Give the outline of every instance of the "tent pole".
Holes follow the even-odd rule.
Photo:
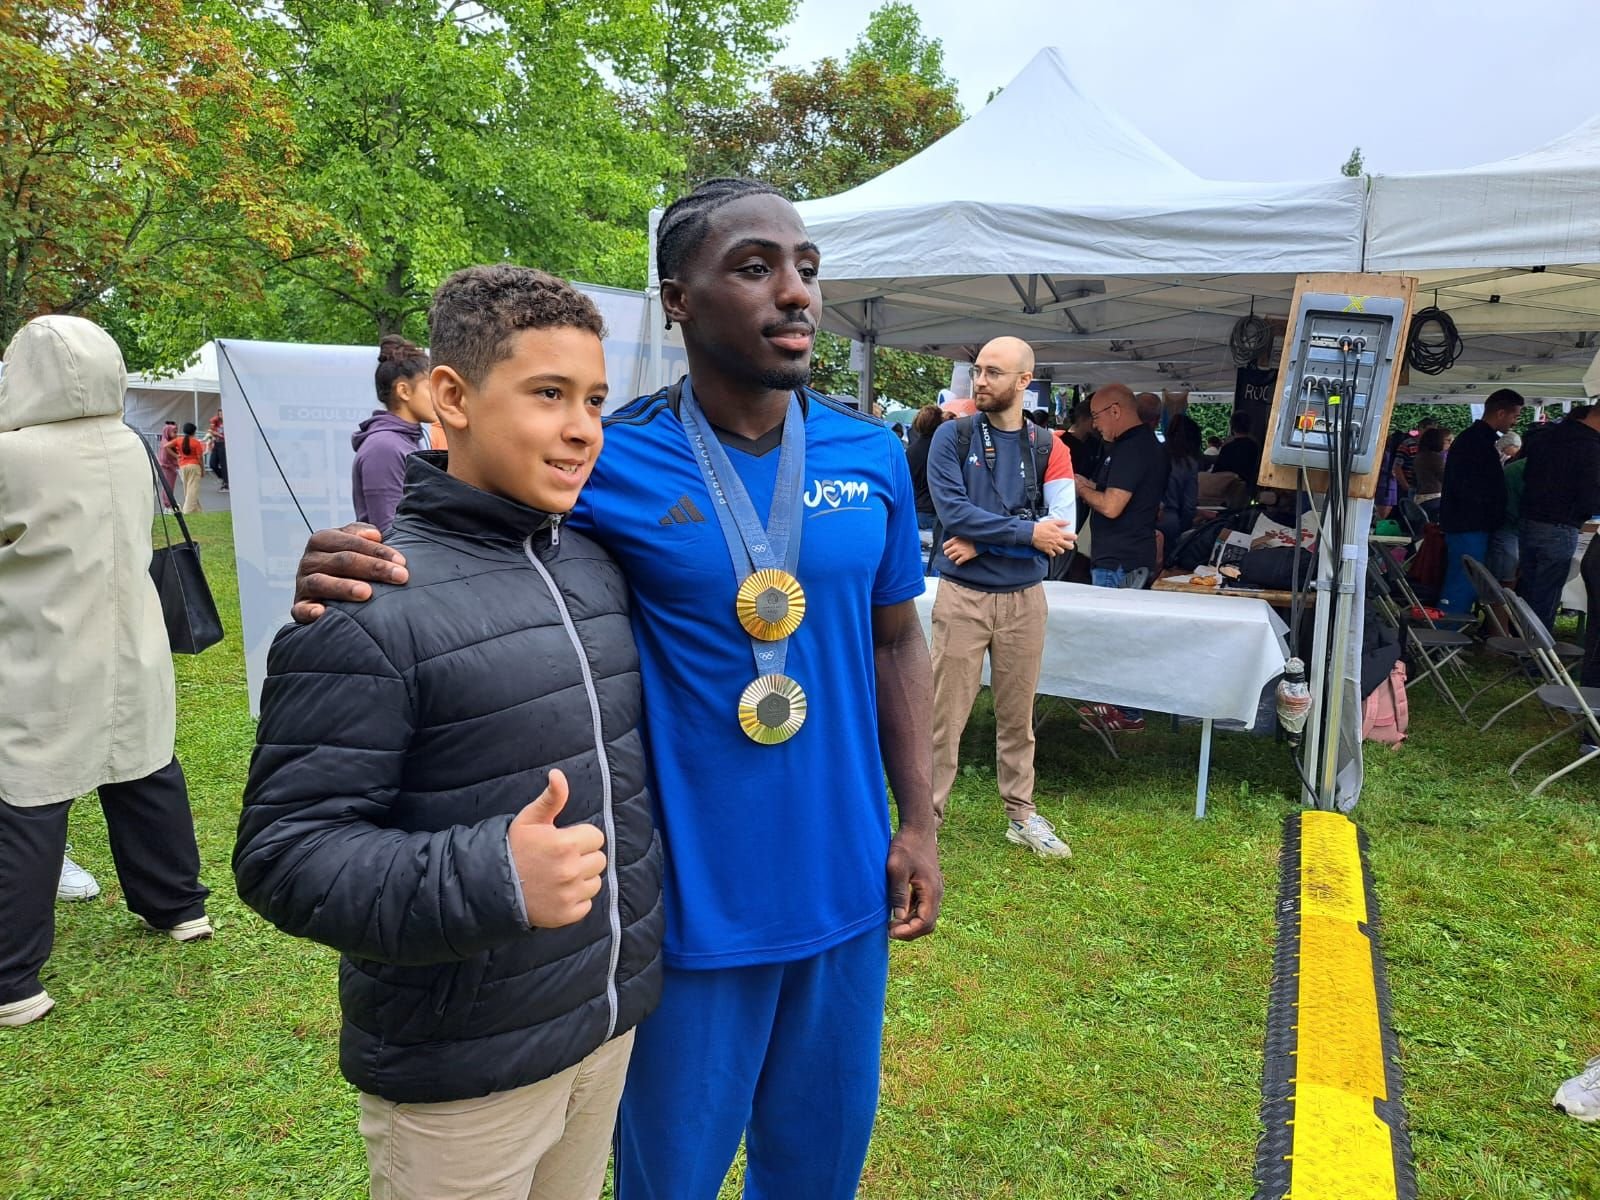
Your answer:
[[[872,299],[866,305],[866,325],[862,338],[863,355],[859,378],[858,392],[860,411],[868,415],[872,413],[874,404],[876,331],[877,299]]]

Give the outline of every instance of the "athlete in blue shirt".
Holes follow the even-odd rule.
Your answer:
[[[706,184],[667,210],[658,233],[663,308],[682,327],[690,371],[680,384],[627,406],[606,422],[604,450],[572,521],[615,554],[630,580],[659,817],[666,852],[667,968],[660,1008],[639,1028],[617,1128],[617,1200],[714,1200],[742,1138],[746,1146],[745,1196],[765,1200],[842,1200],[855,1195],[876,1109],[888,937],[909,940],[932,930],[942,896],[931,804],[931,667],[913,602],[922,585],[912,488],[903,450],[883,425],[805,387],[820,308],[819,255],[792,205],[770,187],[725,179]],[[396,578],[383,548],[343,530],[315,534],[301,565],[296,619],[314,617],[318,599],[363,599],[354,578]],[[736,588],[758,568],[780,581],[736,606]],[[884,774],[899,810],[899,831],[890,837]]]

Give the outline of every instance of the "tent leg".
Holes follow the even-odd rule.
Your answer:
[[[862,341],[863,351],[862,365],[859,375],[858,391],[860,411],[870,415],[873,411],[875,380],[874,375],[876,339],[874,335],[869,335]]]

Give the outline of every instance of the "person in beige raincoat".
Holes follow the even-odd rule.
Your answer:
[[[160,605],[151,577],[152,470],[147,451],[121,418],[127,375],[118,345],[100,327],[80,318],[48,315],[26,324],[6,349],[0,383],[0,1026],[23,1025],[45,1014],[54,1004],[39,980],[55,938],[53,908],[65,850],[70,801],[98,788],[117,872],[128,907],[145,925],[183,942],[209,936],[194,828],[181,768],[174,756],[175,708],[173,668]]]

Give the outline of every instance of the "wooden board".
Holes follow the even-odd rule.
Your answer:
[[[1289,608],[1293,605],[1294,595],[1291,591],[1234,587],[1223,588],[1199,585],[1188,582],[1179,582],[1172,579],[1157,579],[1151,586],[1154,591],[1216,596],[1259,599],[1276,608]],[[1313,590],[1305,593],[1305,602],[1314,604],[1317,596]]]
[[[1395,297],[1404,300],[1404,312],[1400,324],[1401,347],[1396,356],[1395,368],[1391,373],[1388,394],[1380,399],[1381,408],[1369,404],[1369,413],[1380,413],[1379,446],[1386,440],[1404,360],[1404,340],[1409,329],[1417,280],[1408,276],[1346,273],[1302,274],[1297,279],[1289,317],[1291,330],[1305,294]],[[1283,386],[1288,377],[1292,344],[1285,335],[1259,478],[1261,486],[1293,492],[1299,482],[1300,468],[1271,463],[1271,452],[1283,414]],[[1350,495],[1357,498],[1375,498],[1383,455],[1379,454],[1373,470],[1351,478]],[[1327,471],[1306,468],[1310,488],[1314,493],[1325,494],[1328,487]]]

